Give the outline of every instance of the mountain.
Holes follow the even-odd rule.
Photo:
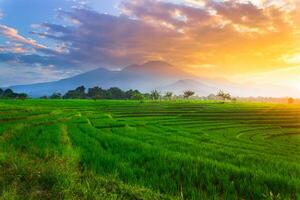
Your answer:
[[[187,90],[190,90],[194,91],[197,95],[202,96],[206,96],[211,93],[214,93],[219,90],[218,89],[217,87],[204,83],[202,83],[202,82],[189,79],[184,79],[186,80],[179,80],[174,83],[163,87],[157,88],[157,90],[164,92],[170,91],[177,95],[183,94],[183,92]]]
[[[294,96],[299,92],[288,87],[273,85],[265,85],[262,87],[258,84],[253,83],[237,84],[224,79],[211,79],[203,77],[199,77],[182,71],[180,67],[176,67],[165,62],[159,61],[151,61],[140,65],[131,65],[126,67],[119,71],[112,71],[102,68],[100,68],[69,78],[51,82],[26,85],[23,85],[8,87],[21,94],[23,92],[28,94],[32,97],[38,97],[46,95],[50,95],[55,92],[64,93],[79,86],[83,85],[87,88],[98,86],[107,89],[111,87],[118,87],[124,90],[137,89],[143,92],[149,92],[155,89],[163,92],[170,91],[176,94],[181,94],[186,90],[191,90],[195,91],[197,95],[204,96],[215,93],[220,89],[229,92],[234,96],[284,96]]]
[[[45,95],[49,95],[55,92],[64,93],[69,90],[77,87],[83,85],[87,88],[97,86],[104,88],[118,87],[124,90],[133,89],[137,89],[143,92],[150,92],[151,90],[159,88],[164,89],[170,88],[175,91],[179,91],[184,88],[196,89],[194,91],[205,91],[205,84],[198,84],[196,81],[192,83],[192,80],[197,80],[200,78],[183,71],[179,68],[162,61],[152,61],[139,65],[131,65],[126,67],[120,71],[111,71],[103,68],[99,68],[70,78],[64,79],[58,81],[34,84],[14,86],[10,87],[12,89],[17,92],[24,92],[33,97],[37,97]],[[201,87],[203,89],[198,89],[197,87]]]
[[[98,69],[69,78],[60,80],[58,81],[42,83],[26,85],[21,85],[9,87],[16,92],[24,92],[28,94],[33,97],[39,97],[45,95],[49,95],[55,92],[65,93],[67,91],[71,89],[73,89],[79,86],[84,85],[85,87],[89,87],[100,86],[105,88],[110,86],[109,84],[109,80],[113,78],[118,72],[114,71],[110,71],[102,68],[98,68]]]
[[[162,86],[170,84],[181,79],[197,79],[200,77],[196,77],[183,71],[179,68],[162,61],[152,61],[146,63],[142,65],[132,65],[125,68],[121,71],[117,75],[112,81],[112,85],[120,86],[120,88],[125,89],[137,89],[144,92],[148,92],[156,88],[162,87]]]

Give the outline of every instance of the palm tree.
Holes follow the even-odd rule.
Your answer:
[[[184,98],[187,99],[195,94],[196,93],[190,90],[186,90],[188,91],[184,91]]]

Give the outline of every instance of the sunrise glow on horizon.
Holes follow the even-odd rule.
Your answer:
[[[241,84],[272,85],[288,86],[292,91],[299,91],[300,85],[300,19],[300,1],[296,0],[161,0],[117,0],[111,1],[81,0],[47,1],[30,0],[25,3],[21,0],[0,0],[0,86],[6,86],[42,82],[62,79],[68,77],[100,67],[114,70],[123,68],[132,64],[139,64],[154,60],[161,60],[176,66],[182,70],[201,77],[220,78]]]

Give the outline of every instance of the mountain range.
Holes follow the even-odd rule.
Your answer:
[[[181,70],[180,68],[162,61],[151,61],[137,66],[137,64],[128,66],[119,71],[112,71],[104,68],[100,68],[68,78],[57,81],[33,84],[13,86],[9,87],[16,92],[22,93],[26,93],[32,97],[38,97],[46,95],[50,95],[55,92],[63,93],[82,85],[88,88],[97,86],[106,89],[113,87],[118,87],[124,90],[136,89],[142,92],[149,92],[153,90],[157,90],[163,93],[169,91],[177,95],[181,94],[186,90],[193,90],[198,96],[206,96],[212,93],[216,93],[221,89],[229,92],[236,96],[287,96],[286,91],[289,91],[292,95],[296,92],[286,88],[273,85],[264,85],[263,90],[260,85],[248,84],[243,85],[234,83],[224,79],[211,79],[194,75]]]
[[[119,71],[113,71],[102,68],[100,68],[68,78],[57,81],[25,85],[11,86],[10,88],[17,92],[24,92],[33,97],[37,97],[45,95],[49,95],[55,92],[64,93],[69,90],[77,87],[83,85],[87,88],[98,86],[107,89],[111,87],[118,87],[124,90],[135,89],[139,90],[142,92],[149,92],[156,89],[162,92],[169,91],[179,94],[188,89],[195,91],[199,95],[205,95],[217,91],[217,87],[215,85],[202,82],[201,78],[185,72],[179,68],[162,61],[153,61],[138,65],[130,65]]]

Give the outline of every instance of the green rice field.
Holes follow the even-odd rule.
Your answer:
[[[249,200],[271,199],[281,199],[296,200],[300,199],[300,105],[249,103],[226,103],[203,101],[159,101],[155,102],[123,101],[65,100],[27,100],[23,101],[4,100],[0,102],[0,199],[150,199],[217,199],[245,199]]]

